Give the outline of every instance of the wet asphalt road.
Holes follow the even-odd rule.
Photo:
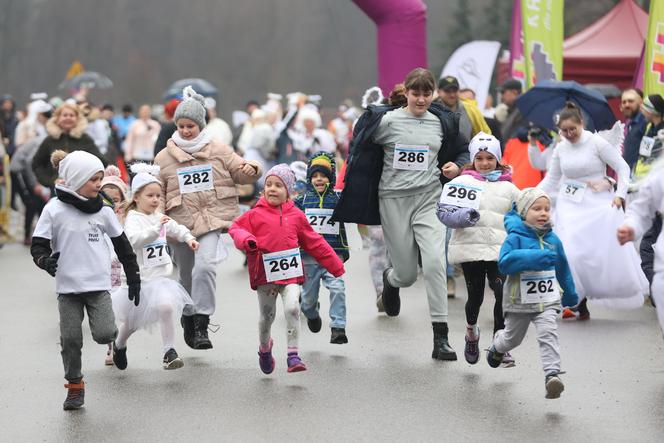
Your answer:
[[[450,303],[451,340],[461,360],[454,362],[437,362],[430,358],[432,336],[422,281],[402,292],[402,315],[392,319],[376,313],[366,251],[355,253],[347,265],[348,345],[329,345],[329,320],[323,314],[323,331],[313,335],[302,321],[300,352],[310,370],[292,375],[285,371],[285,324],[280,310],[273,329],[277,367],[271,376],[262,375],[257,365],[257,304],[238,253],[233,251],[218,273],[218,307],[212,321],[223,326],[217,334],[211,334],[214,350],[197,351],[186,348],[178,328],[177,348],[186,366],[173,372],[161,369],[161,342],[159,333],[138,332],[129,340],[127,371],[104,366],[105,347],[95,344],[84,326],[83,370],[87,384],[85,409],[71,413],[61,409],[65,395],[58,341],[58,319],[53,279],[33,265],[26,247],[10,244],[0,250],[1,299],[0,320],[1,380],[0,441],[159,441],[181,439],[196,441],[493,441],[629,441],[664,442],[664,343],[652,308],[623,312],[591,308],[591,322],[564,321],[559,326],[566,389],[560,400],[544,399],[544,383],[533,328],[513,354],[518,364],[512,369],[490,369],[483,358],[474,366],[463,361],[464,289]],[[490,343],[492,297],[488,295],[480,317],[482,349]],[[328,306],[326,290],[321,291],[323,310]]]

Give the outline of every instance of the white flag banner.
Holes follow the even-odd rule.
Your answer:
[[[457,78],[461,89],[467,88],[471,89],[475,92],[478,105],[480,110],[484,110],[491,80],[500,48],[500,43],[495,41],[474,41],[463,45],[456,49],[454,53],[449,58],[441,74],[441,78],[450,75]]]

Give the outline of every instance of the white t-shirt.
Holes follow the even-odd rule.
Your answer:
[[[87,214],[66,203],[54,198],[45,207],[39,219],[33,235],[37,237],[50,239],[53,252],[60,252],[56,277],[56,292],[60,294],[110,290],[111,286],[110,272],[111,268],[111,253],[108,242],[104,238],[104,233],[112,238],[120,236],[124,230],[110,207],[104,206],[99,212],[92,214]]]

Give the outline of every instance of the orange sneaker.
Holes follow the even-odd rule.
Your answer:
[[[576,316],[574,312],[570,309],[568,308],[564,308],[562,315],[563,320],[564,319],[567,319],[576,318]]]

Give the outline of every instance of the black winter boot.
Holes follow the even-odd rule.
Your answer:
[[[194,329],[193,348],[199,350],[209,349],[213,347],[211,342],[209,339],[208,334],[209,316],[201,314],[195,314],[193,317]]]
[[[386,268],[383,273],[383,282],[382,303],[384,307],[385,313],[389,316],[398,316],[400,312],[400,294],[399,296],[400,289],[391,285],[388,280],[387,276],[389,272],[392,268]]]
[[[195,317],[191,316],[181,315],[181,324],[184,330],[184,341],[190,348],[195,349],[194,344],[194,318]]]
[[[434,348],[433,346],[432,358],[439,360],[456,361],[457,357],[456,353],[449,344],[448,339],[448,326],[446,322],[432,322],[434,336],[433,340]]]

